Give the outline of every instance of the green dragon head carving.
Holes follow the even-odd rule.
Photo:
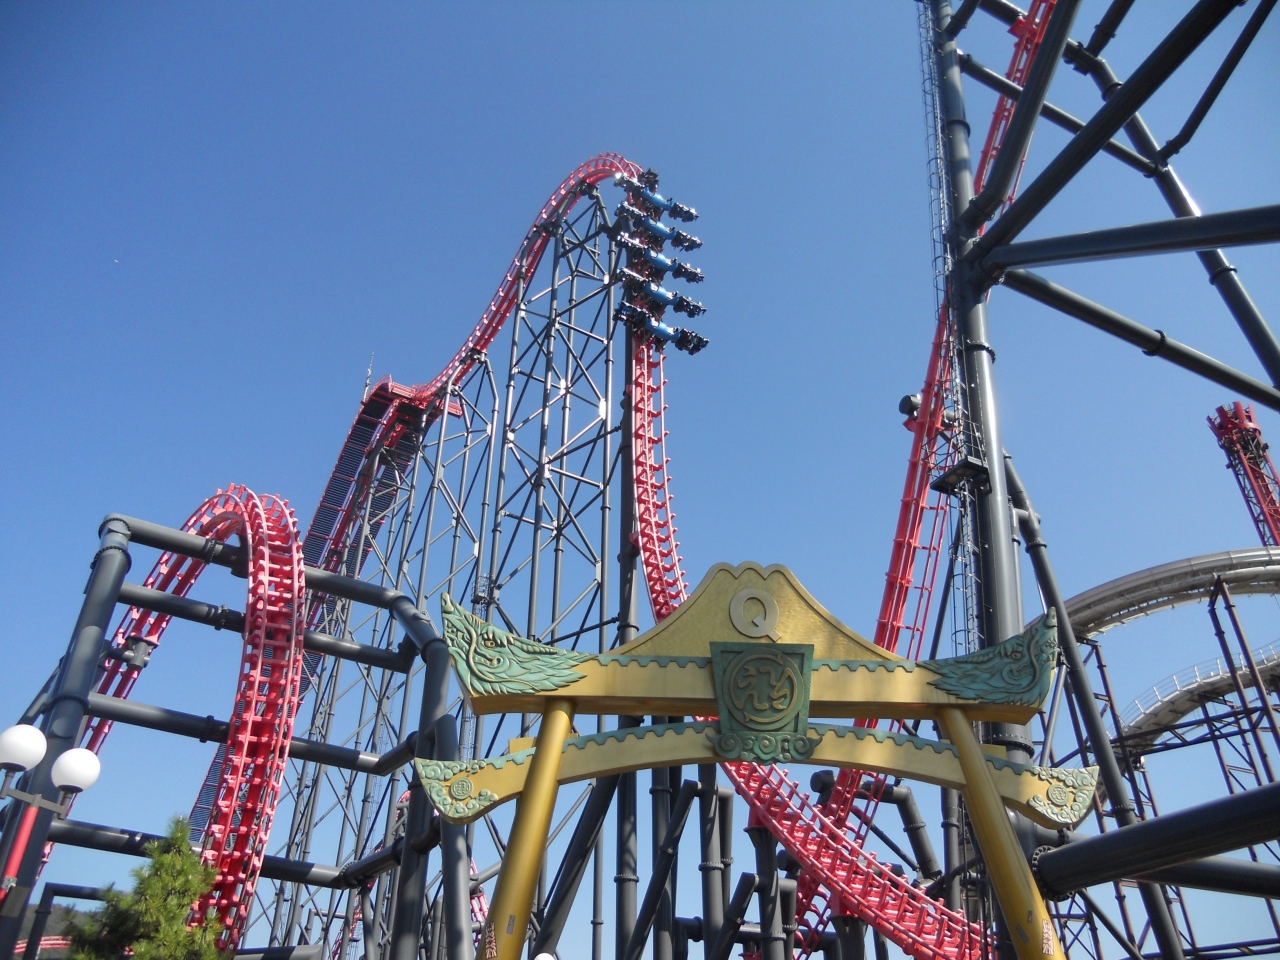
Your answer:
[[[573,667],[592,657],[589,655],[538,643],[506,631],[482,620],[456,605],[446,593],[441,599],[444,638],[463,687],[472,695],[524,694],[553,691],[583,677]]]
[[[1057,662],[1058,650],[1056,612],[1051,609],[1022,633],[986,649],[951,659],[922,661],[920,665],[940,675],[929,683],[957,697],[970,700],[1037,707],[1048,694],[1051,674]]]

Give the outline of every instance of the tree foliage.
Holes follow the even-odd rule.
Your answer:
[[[148,864],[132,871],[136,886],[127,894],[108,888],[104,907],[71,927],[69,960],[117,960],[130,948],[135,960],[221,960],[223,955],[216,947],[217,930],[203,918],[193,926],[190,922],[193,905],[210,889],[215,879],[214,869],[204,864],[190,846],[187,820],[175,817],[165,838],[147,845]]]

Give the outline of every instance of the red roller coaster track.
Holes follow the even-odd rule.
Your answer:
[[[243,657],[229,743],[219,751],[193,814],[219,878],[203,907],[212,908],[223,925],[222,946],[234,946],[244,927],[278,799],[293,721],[302,692],[303,560],[332,571],[357,572],[362,556],[350,554],[356,507],[380,481],[378,453],[409,457],[414,438],[440,414],[446,392],[490,346],[515,307],[523,282],[535,272],[550,238],[545,225],[568,214],[585,189],[619,172],[636,179],[643,168],[615,154],[605,154],[586,162],[565,180],[541,209],[480,321],[447,366],[428,384],[405,387],[385,378],[367,394],[349,432],[306,537],[300,544],[288,503],[234,486],[210,499],[188,521],[184,529],[219,540],[238,534],[249,549],[249,593]],[[915,958],[943,960],[978,956],[984,931],[893,874],[860,847],[861,833],[850,836],[847,821],[863,776],[857,771],[843,771],[828,806],[818,810],[780,768],[733,762],[722,767],[753,813],[802,864],[801,923],[806,954],[833,911],[855,915]],[[916,647],[922,635],[945,524],[942,507],[928,504],[928,480],[937,468],[931,448],[941,429],[947,364],[944,308],[914,434],[901,514],[875,642],[895,650],[905,626]],[[638,548],[655,619],[662,620],[684,600],[688,584],[680,563],[665,450],[663,352],[642,337],[636,343],[631,391]],[[164,554],[146,580],[147,586],[185,596],[205,566],[200,561]],[[1019,82],[1037,47],[1054,0],[1037,0],[1019,36],[1009,77]],[[116,629],[114,643],[159,645],[168,617],[131,608]],[[138,668],[112,661],[97,692],[126,698],[137,679]],[[980,166],[984,170],[1001,141],[1010,106],[1001,100]],[[924,554],[917,612],[909,625],[904,618],[920,552]],[[111,723],[96,719],[86,728],[85,745],[98,751]],[[934,519],[923,543],[924,518],[932,510]]]
[[[218,750],[207,782],[213,784],[200,830],[205,858],[217,871],[215,885],[198,906],[201,913],[211,909],[222,927],[218,944],[224,949],[235,947],[247,919],[287,764],[287,751],[300,694],[305,592],[302,555],[295,518],[286,501],[272,496],[257,496],[246,488],[234,484],[204,502],[184,524],[183,530],[222,542],[236,535],[246,548],[248,585],[241,661],[227,744]],[[185,597],[206,566],[205,562],[164,552],[144,582],[147,587]],[[133,647],[138,641],[157,647],[171,618],[131,606],[113,634],[115,648]],[[127,699],[141,668],[110,659],[96,692]],[[97,753],[110,730],[112,722],[94,717],[86,729],[83,744]]]

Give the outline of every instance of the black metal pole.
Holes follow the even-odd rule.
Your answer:
[[[405,818],[405,841],[395,892],[395,906],[391,920],[388,960],[416,960],[419,951],[429,854],[418,852],[413,841],[426,832],[431,820],[432,807],[416,775],[410,782],[410,796]],[[445,644],[438,637],[424,650],[425,668],[419,722],[419,734],[415,756],[420,759],[431,759],[434,753],[432,739],[422,735],[420,731],[435,730],[437,721],[445,714],[450,670],[450,659]]]
[[[474,952],[471,912],[471,858],[468,848],[465,826],[446,822],[442,819],[440,823],[440,843],[442,862],[442,902],[445,957],[449,960],[471,960]],[[443,760],[456,760],[460,757],[456,720],[449,714],[436,721],[434,757]]]
[[[975,246],[977,225],[968,223],[963,217],[973,199],[974,186],[962,80],[955,40],[946,38],[937,48],[940,108],[945,140],[947,177],[957,233],[951,238],[956,264],[949,279],[949,301],[957,321],[965,401],[967,454],[987,466],[985,484],[975,484],[972,492],[976,506],[977,562],[981,611],[979,627],[981,646],[992,646],[1021,631],[1020,601],[1012,528],[1004,471],[1000,468],[1001,432],[993,371],[993,353],[987,325],[985,285],[972,266],[960,261]],[[1011,761],[1030,762],[1033,744],[1027,726],[997,722],[989,726],[989,741],[1005,747]],[[951,9],[949,0],[933,0],[935,30],[943,37]]]
[[[1091,680],[1075,639],[1067,609],[1058,585],[1033,505],[1010,457],[1005,453],[1004,460],[1011,493],[1039,587],[1046,604],[1056,612],[1059,643],[1078,710],[1117,824],[1123,828],[1137,823],[1137,816],[1096,699],[1093,692]],[[1139,891],[1158,945],[1166,960],[1179,960],[1183,956],[1180,938],[1162,890],[1152,883],[1139,883]]]
[[[555,952],[591,856],[602,833],[603,824],[616,792],[620,774],[596,779],[591,795],[579,817],[551,891],[532,950],[534,955]]]
[[[760,918],[761,938],[761,957],[765,960],[784,960],[784,938],[780,905],[779,877],[777,867],[777,842],[766,826],[748,826],[746,831],[754,847],[758,881],[756,888]]]
[[[1010,121],[987,175],[983,188],[963,212],[966,225],[972,228],[988,220],[1008,197],[1016,175],[1021,168],[1052,79],[1070,37],[1070,31],[1079,7],[1079,0],[1060,0],[1054,7]]]
[[[1197,255],[1209,278],[1238,324],[1273,384],[1280,384],[1280,343],[1246,290],[1236,271],[1220,250],[1201,250]],[[1198,216],[1201,212],[1172,168],[1161,162],[1154,180],[1171,211],[1178,217]],[[1137,152],[1149,160],[1156,160],[1160,150],[1155,138],[1140,116],[1136,113],[1124,124],[1124,131]],[[1106,98],[1122,85],[1105,59],[1087,61],[1087,70]]]
[[[665,767],[651,769],[651,860],[653,871],[645,899],[646,904],[657,877],[657,870],[664,856],[664,838],[667,824],[673,821],[673,812],[669,771]],[[652,960],[672,960],[672,934],[671,923],[674,913],[669,884],[670,866],[662,875],[661,894],[655,903],[653,916],[645,919],[643,906],[637,917],[637,930],[647,925],[652,931]],[[656,726],[667,722],[666,716],[653,716],[652,721]],[[629,943],[628,953],[634,949]],[[632,944],[636,940],[633,933]]]
[[[1004,285],[1026,296],[1069,315],[1142,349],[1145,354],[1161,358],[1256,401],[1274,410],[1280,411],[1280,391],[1169,337],[1162,331],[1149,328],[1029,271],[1009,270],[1004,275]]]
[[[639,960],[650,928],[657,917],[661,903],[667,892],[667,881],[675,861],[675,854],[694,799],[697,794],[699,785],[696,781],[685,781],[676,800],[659,845],[652,875],[629,942],[626,947],[623,960]]]
[[[1280,783],[1273,783],[1091,837],[1042,853],[1036,865],[1038,879],[1049,892],[1064,893],[1280,838]]]
[[[943,885],[942,891],[944,903],[949,910],[958,911],[961,907],[959,869],[961,865],[960,848],[960,816],[959,791],[949,788],[941,788],[941,806],[945,877],[950,878]]]
[[[1010,267],[1084,262],[1093,260],[1200,250],[1207,248],[1269,243],[1280,240],[1280,205],[1271,205],[1190,217],[1183,217],[1010,244],[994,249],[981,263],[992,277]]]
[[[839,948],[840,960],[865,960],[865,942],[866,928],[864,923],[856,917],[844,915],[833,914],[832,921],[836,931]]]
[[[717,787],[717,809],[719,824],[721,873],[723,901],[727,906],[732,896],[732,888],[731,870],[733,862],[733,832],[735,791],[729,787]]]
[[[724,915],[723,883],[722,874],[724,867],[720,859],[721,847],[719,828],[717,770],[716,764],[704,764],[699,766],[700,869],[702,894],[702,926],[703,944],[713,945],[718,938]]]
[[[1090,121],[1021,193],[1000,218],[994,222],[974,248],[974,257],[980,258],[1017,236],[1072,179],[1101,148],[1145,103],[1237,5],[1237,0],[1199,0]]]
[[[62,793],[51,781],[52,764],[65,752],[75,746],[86,714],[87,698],[97,673],[109,623],[124,578],[130,566],[128,527],[119,520],[109,519],[99,528],[100,546],[95,555],[82,606],[43,725],[47,746],[45,756],[31,772],[28,791],[56,804]],[[37,879],[54,814],[51,809],[37,808],[15,881],[6,894],[0,916],[0,958],[12,958],[30,894]],[[23,816],[11,816],[5,827],[6,835],[18,829]]]

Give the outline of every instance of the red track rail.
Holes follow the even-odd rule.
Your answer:
[[[236,946],[247,918],[280,791],[298,699],[302,660],[304,582],[302,557],[295,518],[286,501],[272,496],[259,497],[243,486],[233,485],[206,501],[183,525],[183,530],[223,542],[237,536],[246,549],[248,590],[241,665],[227,746],[218,749],[210,776],[215,787],[205,812],[198,803],[192,819],[199,822],[205,859],[218,871],[212,891],[197,905],[200,914],[211,910],[222,927],[218,945],[225,950]],[[146,586],[184,597],[206,567],[204,562],[164,552],[144,582]],[[158,646],[171,618],[131,606],[113,634],[113,646],[122,650],[141,640],[153,648]],[[138,678],[139,668],[111,659],[96,690],[102,695],[127,698]],[[110,721],[93,717],[85,730],[83,744],[97,753],[111,729]]]

